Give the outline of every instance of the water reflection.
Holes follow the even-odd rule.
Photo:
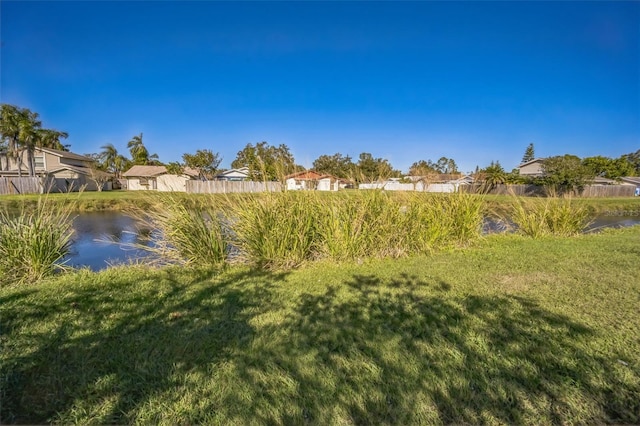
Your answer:
[[[144,258],[150,254],[143,250],[131,248],[131,245],[138,244],[148,246],[150,243],[148,238],[149,230],[139,229],[138,224],[134,219],[119,212],[92,212],[79,214],[73,221],[74,234],[71,252],[67,258],[67,265],[75,267],[88,267],[93,270],[104,269],[113,264],[127,263],[136,260]]]

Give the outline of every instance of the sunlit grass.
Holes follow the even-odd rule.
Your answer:
[[[174,268],[120,267],[98,273],[83,271],[45,280],[40,286],[0,288],[0,326],[2,330],[0,358],[1,423],[124,424],[480,424],[637,424],[640,420],[640,320],[636,310],[640,303],[639,226],[573,238],[544,237],[536,240],[515,235],[490,235],[471,248],[398,259],[368,259],[361,264],[321,261],[290,272],[277,273],[236,266],[221,272]]]

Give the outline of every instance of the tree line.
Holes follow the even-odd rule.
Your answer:
[[[476,167],[474,178],[489,189],[499,184],[510,183],[529,183],[548,186],[563,190],[579,190],[596,177],[602,177],[617,180],[624,176],[640,176],[640,150],[614,158],[599,156],[582,158],[569,154],[545,158],[542,163],[543,176],[531,177],[521,176],[517,168],[507,173],[497,160],[482,168]],[[35,161],[34,152],[37,147],[69,151],[69,145],[62,144],[61,140],[69,137],[67,132],[43,128],[37,112],[3,103],[0,107],[0,153],[20,165],[20,175],[25,151],[29,176],[35,176]],[[222,159],[219,153],[208,149],[199,149],[192,153],[184,153],[181,161],[162,163],[157,155],[149,152],[141,133],[132,137],[127,144],[129,156],[119,152],[113,144],[109,143],[100,147],[101,152],[85,154],[94,160],[96,169],[111,173],[117,178],[134,165],[164,165],[170,173],[182,174],[187,167],[198,173],[201,179],[210,179],[223,170],[220,166]],[[276,146],[264,141],[254,144],[250,143],[237,153],[236,157],[231,163],[232,168],[248,167],[250,179],[260,181],[277,181],[290,174],[306,169],[297,163],[287,144],[281,144]],[[355,161],[352,157],[340,153],[320,155],[312,164],[312,170],[356,183],[370,182],[402,177],[403,173],[393,167],[387,159],[363,151]],[[428,180],[443,175],[459,175],[460,171],[454,159],[442,157],[437,160],[418,160],[409,167],[408,175],[418,180]],[[520,164],[526,163],[536,158],[534,144],[528,144]],[[7,160],[0,167],[8,168]]]

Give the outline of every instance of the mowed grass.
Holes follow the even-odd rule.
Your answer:
[[[50,279],[36,286],[0,288],[1,359],[1,423],[162,424],[585,424],[640,422],[640,226],[571,238],[526,238],[513,235],[488,236],[475,247],[400,259],[368,260],[360,264],[315,263],[286,274],[234,267],[219,273],[181,268],[150,269],[129,267],[94,273],[84,271]]]

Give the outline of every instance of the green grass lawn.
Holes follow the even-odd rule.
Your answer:
[[[473,248],[437,253],[429,256],[338,265],[318,263],[284,274],[235,267],[219,273],[177,269],[118,268],[97,273],[84,271],[47,280],[37,286],[0,288],[1,362],[1,423],[276,424],[565,424],[640,423],[640,227],[570,238],[527,239],[511,235],[490,236]]]

